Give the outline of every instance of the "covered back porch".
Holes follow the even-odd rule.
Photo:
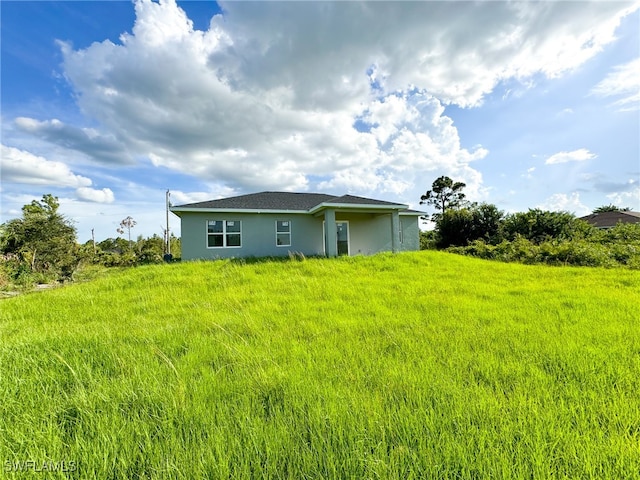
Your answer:
[[[327,202],[317,206],[312,213],[323,221],[323,232],[324,254],[329,257],[334,257],[340,255],[372,254],[381,251],[388,251],[397,252],[402,250],[402,224],[399,212],[407,209],[407,205],[385,203],[378,205],[350,203],[341,203]]]

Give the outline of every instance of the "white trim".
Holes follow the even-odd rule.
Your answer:
[[[205,237],[205,249],[233,249],[242,248],[242,220],[229,220],[225,219],[217,220],[209,219],[205,221],[206,234]],[[216,222],[218,221],[223,222],[223,231],[219,233],[209,233],[208,228],[210,222]],[[223,239],[223,246],[209,246],[209,235],[221,235]],[[236,246],[230,246],[226,245],[227,241],[227,235],[240,235],[240,245]],[[227,222],[238,222],[240,227],[240,232],[226,232]]]
[[[375,204],[368,204],[336,203],[324,202],[306,211],[311,214],[315,213],[326,208],[341,209],[368,210],[403,210],[408,208],[408,205],[400,204],[379,205]]]
[[[281,219],[281,220],[276,219],[275,222],[275,241],[276,247],[291,247],[292,243],[292,235],[291,220],[285,220]],[[278,234],[288,234],[289,236],[289,243],[287,244],[278,244]],[[287,232],[279,232],[278,229],[278,222],[287,222],[288,224],[289,231]]]
[[[389,210],[400,210],[400,215],[421,216],[428,214],[425,212],[403,212],[403,210],[409,209],[407,205],[400,204],[384,205],[358,204],[333,204],[325,202],[307,210],[265,209],[246,209],[224,208],[208,208],[186,207],[171,207],[170,211],[176,215],[183,212],[196,213],[221,213],[230,214],[241,213],[258,214],[262,213],[269,214],[314,214],[321,210],[328,208],[333,208],[342,210],[347,209],[351,209],[354,211],[378,210],[382,211]]]

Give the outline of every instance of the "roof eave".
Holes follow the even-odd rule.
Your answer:
[[[313,214],[328,208],[339,209],[349,209],[366,211],[375,210],[404,210],[408,209],[408,205],[398,204],[381,205],[371,204],[362,204],[340,203],[323,202],[308,210],[308,213]]]

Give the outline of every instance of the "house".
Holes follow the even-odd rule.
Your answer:
[[[419,217],[425,213],[408,209],[408,205],[348,195],[338,196],[316,193],[263,192],[171,207],[171,211],[181,218],[181,236],[182,258],[186,260],[240,257],[252,257],[285,256],[292,252],[301,253],[307,256],[316,255],[332,256],[361,254],[366,255],[384,251],[397,251],[419,250]]]
[[[614,227],[619,223],[640,223],[640,212],[624,211],[606,211],[608,212],[594,213],[580,218],[580,219],[598,228],[605,229]]]

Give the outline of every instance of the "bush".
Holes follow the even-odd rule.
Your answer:
[[[502,220],[502,213],[492,205],[481,205],[459,210],[449,210],[438,219],[436,234],[437,245],[451,252],[487,259],[495,259],[507,262],[517,262],[529,264],[540,263],[552,265],[565,265],[611,267],[620,266],[640,270],[640,224],[620,224],[608,230],[600,230],[566,212],[551,212],[534,209],[524,213],[511,214]]]
[[[79,262],[76,241],[76,232],[70,220],[58,213],[59,204],[57,197],[48,194],[43,196],[41,201],[34,201],[22,207],[22,217],[10,220],[0,226],[0,253],[13,256],[4,267],[10,278],[19,283],[24,283],[61,280],[70,279]],[[16,260],[20,265],[15,264]]]
[[[437,218],[437,243],[440,248],[446,248],[452,246],[464,246],[476,240],[482,240],[489,243],[497,243],[500,238],[500,231],[503,214],[495,205],[487,204],[482,204],[456,210],[452,209],[447,210]]]
[[[504,241],[497,245],[491,245],[481,240],[477,240],[464,247],[451,247],[446,250],[450,252],[473,256],[485,259],[493,259],[508,262],[516,262],[528,264],[569,265],[577,266],[610,267],[621,266],[634,269],[640,269],[640,246],[621,242],[605,244],[591,240],[551,240],[536,244],[520,235],[513,241]]]
[[[437,248],[437,236],[435,231],[420,231],[420,250],[433,250]]]
[[[561,240],[585,238],[591,235],[595,232],[595,228],[587,223],[576,218],[573,214],[566,212],[557,212],[545,211],[538,209],[531,209],[525,213],[520,212],[508,215],[502,223],[501,229],[503,238],[507,240],[515,240],[517,236],[523,237],[536,244],[553,239]]]
[[[599,244],[577,240],[558,242],[556,241],[541,243],[540,248],[541,253],[540,258],[541,263],[545,263],[553,265],[597,266],[606,267],[614,266],[615,262],[611,260],[608,249]]]

